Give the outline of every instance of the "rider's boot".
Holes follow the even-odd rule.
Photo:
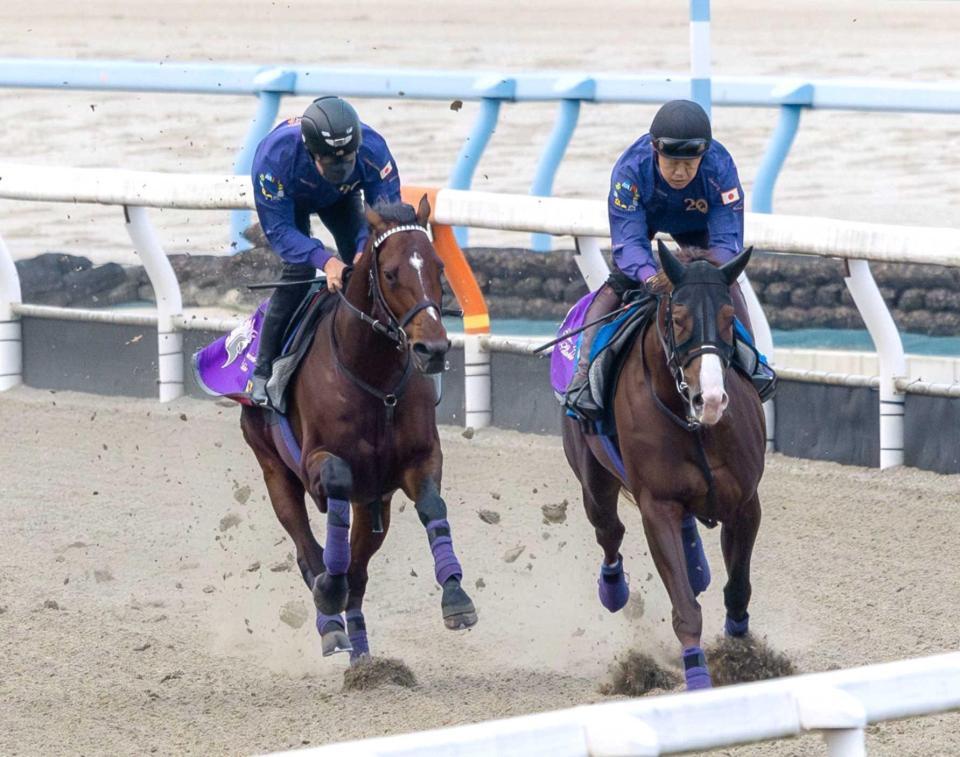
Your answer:
[[[267,385],[272,373],[272,363],[281,350],[284,332],[291,316],[299,303],[295,298],[279,296],[275,293],[271,298],[262,323],[255,370],[251,379],[250,399],[254,404],[268,408],[271,405],[267,391]]]
[[[603,322],[589,327],[582,332],[579,356],[576,371],[568,387],[565,398],[565,406],[581,419],[594,420],[599,416],[601,409],[592,396],[589,388],[588,373],[592,344]],[[589,323],[612,312],[620,303],[620,297],[609,284],[604,284],[597,292],[584,317],[584,321]]]

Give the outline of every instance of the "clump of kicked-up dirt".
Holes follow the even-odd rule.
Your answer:
[[[407,665],[397,658],[365,657],[354,663],[344,671],[343,691],[357,691],[373,689],[390,684],[408,688],[417,686],[416,678]]]
[[[652,692],[660,693],[674,689],[681,683],[680,677],[675,673],[663,667],[649,655],[635,650],[631,650],[622,658],[618,658],[609,668],[610,680],[602,684],[599,688],[600,693],[607,695],[643,696]]]
[[[797,671],[792,661],[784,654],[773,649],[767,642],[748,633],[742,637],[720,636],[704,650],[714,687],[794,675]]]

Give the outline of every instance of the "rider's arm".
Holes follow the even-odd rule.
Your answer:
[[[360,159],[364,161],[363,172],[364,179],[362,185],[365,202],[369,207],[375,207],[378,203],[391,204],[401,202],[400,181],[397,166],[383,138],[371,130],[364,133],[364,146],[361,153]],[[362,251],[369,234],[368,225],[364,223],[357,239],[357,252]]]
[[[274,251],[287,263],[310,263],[321,270],[332,256],[319,240],[310,237],[299,229],[296,224],[294,200],[284,191],[291,185],[286,176],[268,161],[260,161],[254,165],[252,173],[256,209],[261,226]]]
[[[608,209],[614,261],[619,270],[636,282],[644,282],[658,271],[653,257],[649,239],[645,208],[643,207],[638,178],[635,171],[618,163],[613,172],[611,180],[611,189],[608,200]]]
[[[725,155],[720,161],[715,175],[708,177],[708,187],[712,195],[708,199],[709,209],[707,221],[710,248],[716,255],[718,263],[725,263],[740,252],[743,248],[744,220],[744,198],[736,167],[729,155]]]

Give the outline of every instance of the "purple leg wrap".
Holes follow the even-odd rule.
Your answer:
[[[349,529],[350,505],[348,501],[328,497],[327,530],[323,558],[326,569],[332,575],[342,575],[346,573],[349,567],[350,559]]]
[[[339,624],[341,630],[346,628],[342,615],[328,615],[318,612],[317,614],[316,625],[318,632],[322,635],[325,630],[333,630],[326,628],[328,624],[333,623]]]
[[[741,637],[746,635],[749,630],[749,614],[745,612],[743,620],[737,621],[726,615],[725,625],[725,634],[732,637]]]
[[[426,527],[435,564],[435,576],[437,581],[441,586],[452,576],[462,580],[463,570],[453,550],[449,524],[446,519],[429,521]]]
[[[695,596],[704,591],[709,585],[711,578],[710,569],[703,548],[701,539],[697,529],[696,520],[692,514],[686,514],[682,523],[681,532],[687,568],[688,579]]]
[[[363,615],[360,610],[348,610],[346,613],[347,625],[349,635],[349,639],[353,648],[350,655],[351,661],[370,654],[367,637],[365,623]]]
[[[706,664],[704,653],[700,647],[691,647],[683,650],[683,661],[686,685],[687,690],[706,689],[712,688],[712,682]]]
[[[629,589],[624,574],[622,557],[620,557],[615,565],[611,566],[602,563],[600,575],[598,580],[599,596],[602,605],[611,612],[616,612],[623,608],[629,597]]]

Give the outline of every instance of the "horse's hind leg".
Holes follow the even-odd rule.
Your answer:
[[[369,506],[359,506],[356,511],[355,521],[351,537],[351,563],[348,575],[349,591],[346,612],[346,618],[351,646],[351,663],[370,654],[365,621],[362,611],[362,604],[368,580],[368,565],[371,558],[382,546],[390,525],[390,497],[385,497],[382,502],[382,532],[376,534],[373,530],[373,519]]]
[[[598,582],[598,593],[602,605],[611,612],[617,612],[625,605],[629,597],[629,588],[626,582],[622,558],[619,551],[626,530],[618,516],[618,502],[621,482],[602,466],[590,450],[578,425],[573,419],[565,416],[563,424],[563,443],[568,462],[581,484],[583,502],[587,518],[594,527],[597,541],[604,552],[604,560],[601,566]]]
[[[300,480],[286,465],[277,453],[267,428],[262,419],[262,410],[244,407],[241,420],[242,430],[262,469],[264,479],[276,516],[293,541],[296,549],[298,565],[306,585],[313,591],[318,577],[324,573],[323,551],[317,542],[310,527],[304,499],[305,490]],[[322,638],[322,648],[324,656],[349,649],[343,620],[339,618],[325,620],[318,614],[317,626]]]
[[[726,609],[725,631],[727,635],[738,637],[746,635],[749,629],[749,614],[747,610],[751,595],[750,572],[750,561],[761,519],[759,498],[756,492],[738,512],[735,518],[723,521],[721,536],[721,545],[728,576],[728,580],[724,588],[724,601]]]

